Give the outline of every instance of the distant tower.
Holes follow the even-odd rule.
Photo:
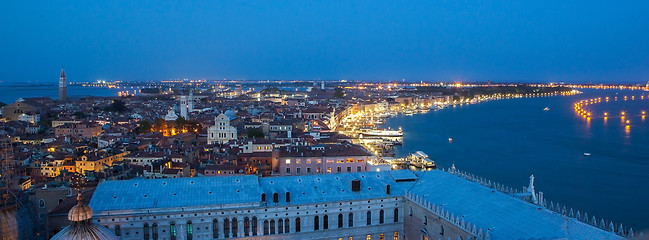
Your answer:
[[[323,80],[321,83],[321,89],[324,90],[325,88],[325,83]]]
[[[235,93],[237,96],[243,94],[242,85],[240,84],[236,84],[235,87]]]
[[[191,89],[189,95],[188,104],[188,108],[189,112],[193,112],[194,104],[193,89]]]
[[[63,101],[67,100],[67,86],[66,79],[63,67],[62,68],[59,81],[59,90],[58,97],[59,95],[59,100]]]
[[[180,99],[180,113],[182,118],[188,119],[188,109],[187,100],[187,96],[181,96]]]

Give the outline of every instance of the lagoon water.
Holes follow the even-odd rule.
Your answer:
[[[58,99],[58,84],[10,84],[8,85],[0,85],[0,102],[10,104],[20,98],[39,97],[49,97],[53,99]],[[89,87],[73,86],[69,85],[67,91],[68,98],[73,98],[87,96],[117,96],[118,89],[114,89],[94,87]]]
[[[649,110],[649,92],[635,91],[584,90],[584,94],[561,96],[500,100],[446,108],[442,110],[408,116],[398,116],[387,120],[386,127],[397,128],[402,126],[404,133],[403,145],[395,151],[399,157],[418,150],[426,152],[441,168],[449,168],[454,162],[457,168],[519,189],[528,184],[528,176],[534,172],[536,190],[543,192],[547,200],[561,203],[599,219],[603,218],[632,227],[636,231],[649,229],[649,121],[641,116],[641,110]],[[592,110],[593,118],[588,120],[575,113],[574,104],[578,100],[602,96],[602,102],[584,107]],[[627,129],[620,117],[621,110],[625,110],[631,123]],[[610,115],[606,120],[602,117],[605,111]],[[603,98],[607,96],[611,96],[608,104]],[[549,107],[550,111],[544,111],[544,107]],[[629,100],[622,100],[626,94]],[[640,100],[640,95],[644,95],[644,100]],[[583,156],[590,152],[592,156]]]

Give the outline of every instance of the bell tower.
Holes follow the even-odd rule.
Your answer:
[[[59,81],[59,93],[58,91],[59,100],[63,101],[67,100],[67,84],[65,75],[63,67],[62,67],[60,76]]]

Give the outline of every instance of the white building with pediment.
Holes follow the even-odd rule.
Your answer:
[[[230,125],[230,118],[224,114],[219,114],[215,119],[215,125],[209,127],[208,130],[208,141],[207,139],[208,144],[221,143],[225,143],[229,141],[237,138],[237,129]]]

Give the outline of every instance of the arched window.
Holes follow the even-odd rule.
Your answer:
[[[445,232],[444,230],[444,226],[442,225],[440,225],[441,229],[440,227],[440,235],[444,236]]]
[[[409,216],[412,216],[413,214],[413,210],[411,206],[409,209]]]
[[[121,236],[121,229],[120,225],[116,225],[115,228],[115,235],[117,236]]]
[[[253,217],[252,220],[252,234],[253,236],[257,236],[258,226],[258,222],[257,217]]]
[[[212,225],[213,234],[213,238],[217,238],[219,237],[218,234],[218,228],[219,228],[218,224],[218,220],[216,219],[214,219]]]
[[[338,228],[343,228],[343,216],[342,214],[338,214]]]
[[[426,225],[427,225],[427,217],[428,216],[424,215],[423,224]]]
[[[384,234],[380,234],[379,236],[379,240],[384,240]]]
[[[39,201],[39,207],[41,208],[45,208],[45,200],[41,199]]]
[[[353,213],[349,213],[348,216],[348,227],[353,227],[353,221],[354,223],[353,218]]]
[[[279,201],[278,193],[274,193],[273,196],[273,201],[274,203],[278,203]]]
[[[384,222],[384,210],[380,210],[379,215],[379,224],[383,224]]]
[[[285,197],[285,201],[288,203],[290,203],[291,199],[290,201],[290,192],[286,192]]]
[[[314,219],[314,230],[319,230],[319,216],[315,216]]]
[[[275,220],[271,220],[270,223],[270,234],[274,234],[276,233]]]
[[[366,225],[369,225],[367,226],[371,225],[372,222],[371,211],[367,211]]]
[[[266,194],[264,193],[262,193],[261,198],[261,202],[264,203],[266,202]]]
[[[283,219],[279,219],[277,222],[278,226],[278,228],[277,232],[280,234],[282,234],[284,229],[283,230],[284,226]]]
[[[391,194],[391,186],[388,184],[386,187],[386,194],[389,195]]]
[[[394,210],[393,220],[395,223],[399,221],[399,210],[400,209],[396,208]]]
[[[170,227],[170,238],[171,240],[175,240],[176,239],[176,235],[177,235],[175,222],[171,222]]]
[[[225,218],[223,223],[224,235],[225,238],[228,238],[230,233],[230,222],[228,218]]]
[[[393,240],[399,240],[399,236],[398,232],[394,232],[393,236]]]
[[[153,223],[152,226],[152,239],[154,240],[158,240],[158,227],[157,223]]]
[[[284,220],[285,228],[284,232],[286,233],[290,233],[290,223],[288,218],[287,218]]]
[[[187,232],[187,240],[192,240],[193,238],[193,228],[192,223],[193,222],[189,221],[188,220],[186,228]]]
[[[371,235],[367,235],[366,238],[366,240],[371,240]]]
[[[145,240],[149,240],[150,236],[149,225],[148,223],[145,223],[143,227],[143,235]]]
[[[250,234],[250,221],[248,217],[245,217],[244,220],[244,236],[249,236]]]
[[[323,218],[323,228],[324,230],[328,229],[328,215],[324,215]]]
[[[296,221],[295,224],[295,232],[300,232],[301,230],[301,222],[299,217],[297,217],[295,221]]]
[[[238,233],[238,222],[237,218],[233,218],[232,221],[232,235],[233,237],[237,237]]]
[[[269,222],[268,220],[264,220],[263,224],[264,226],[264,235],[268,235],[270,234],[269,229],[270,229],[269,226]]]

